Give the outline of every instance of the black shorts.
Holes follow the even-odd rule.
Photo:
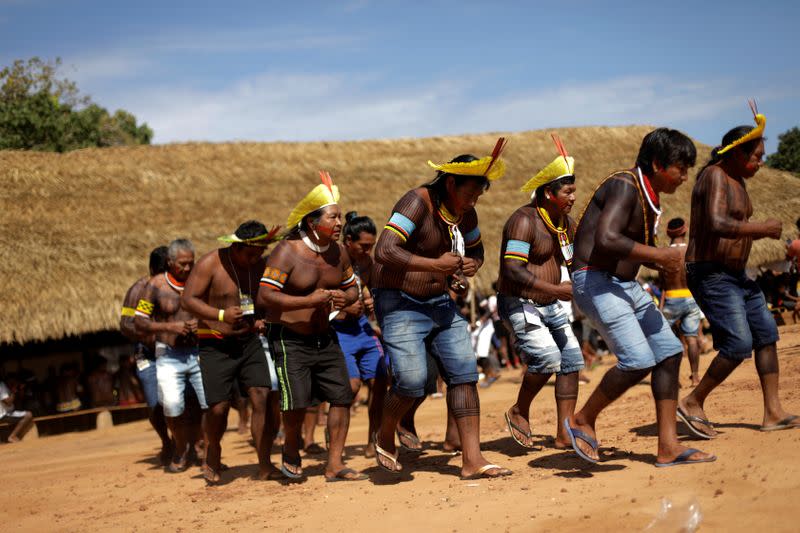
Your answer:
[[[206,402],[209,406],[224,401],[229,401],[234,393],[233,386],[237,384],[245,389],[252,387],[260,387],[269,388],[271,382],[267,357],[257,334],[238,337],[228,337],[224,339],[200,339],[200,355],[199,360]]]
[[[271,324],[268,329],[268,338],[271,352],[274,356],[280,392],[280,411],[288,411],[306,408],[326,400],[334,405],[350,405],[354,398],[351,388],[345,359],[334,331],[317,335],[301,335],[281,325]]]

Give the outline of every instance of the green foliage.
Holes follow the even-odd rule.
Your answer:
[[[61,152],[80,148],[142,144],[150,144],[154,133],[146,123],[138,125],[135,117],[126,111],[117,109],[112,116],[105,108],[91,102],[89,96],[81,96],[74,82],[56,77],[62,61],[47,62],[35,57],[26,61],[16,60],[13,65],[0,70],[0,149],[19,149]]]
[[[800,128],[795,127],[778,136],[779,144],[777,152],[768,156],[766,163],[773,168],[785,170],[792,172],[796,174],[800,174]]]

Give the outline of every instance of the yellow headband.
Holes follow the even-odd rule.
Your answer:
[[[560,154],[549,164],[541,170],[524,185],[520,190],[524,192],[532,192],[542,186],[564,177],[570,176],[574,176],[574,171],[575,165],[574,158],[568,155],[560,139],[557,134],[551,134],[553,140]]]
[[[242,239],[235,234],[226,235],[218,237],[218,241],[229,243],[237,243],[249,246],[267,247],[272,243],[281,239],[276,235],[280,229],[280,226],[273,226],[266,234],[246,239]]]
[[[329,173],[320,170],[320,175],[322,182],[309,192],[294,208],[288,218],[286,226],[290,229],[298,225],[306,215],[323,208],[332,205],[337,204],[340,198],[339,190],[337,186],[333,184]]]
[[[743,136],[717,151],[717,156],[722,154],[737,146],[755,139],[762,138],[766,123],[766,117],[762,114],[758,113],[755,100],[749,100],[748,103],[754,116],[756,127]]]
[[[505,162],[498,158],[507,143],[504,137],[499,138],[491,155],[469,162],[455,162],[438,164],[428,161],[428,165],[438,171],[449,174],[471,176],[484,176],[491,181],[501,178],[504,175],[506,167]]]

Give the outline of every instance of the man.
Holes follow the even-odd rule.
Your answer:
[[[377,231],[374,223],[370,217],[360,215],[351,211],[345,215],[346,221],[343,231],[345,247],[351,260],[359,291],[359,298],[351,305],[343,309],[331,324],[336,333],[345,357],[353,393],[356,398],[363,384],[368,387],[368,433],[365,457],[372,458],[375,454],[372,436],[377,429],[388,384],[388,371],[381,342],[371,325],[368,318],[374,314],[374,303],[369,289],[372,279],[373,260],[370,254],[376,241]]]
[[[339,192],[327,173],[321,172],[323,183],[314,188],[292,211],[287,221],[288,235],[269,256],[258,294],[258,304],[267,310],[268,335],[279,378],[285,437],[281,469],[284,475],[294,481],[304,478],[299,451],[299,434],[306,408],[322,401],[330,402],[327,427],[330,440],[325,476],[328,481],[355,481],[367,479],[366,475],[346,467],[342,458],[349,423],[350,405],[354,398],[343,353],[329,323],[329,319],[358,298],[356,279],[345,247],[337,242],[342,229],[342,218],[339,206]]]
[[[568,155],[558,137],[553,136],[560,155],[523,186],[522,191],[532,192],[531,202],[517,209],[506,222],[503,233],[498,284],[498,305],[501,317],[510,325],[516,340],[517,351],[526,358],[527,367],[516,402],[504,415],[512,438],[523,448],[535,448],[529,420],[529,409],[532,401],[552,375],[556,373],[555,396],[557,411],[556,448],[567,448],[571,442],[561,421],[573,416],[578,393],[579,372],[584,366],[580,346],[572,330],[568,314],[558,300],[572,300],[572,285],[570,281],[561,282],[561,263],[572,265],[574,223],[568,215],[575,201],[574,159]]]
[[[764,238],[780,239],[782,226],[779,220],[751,221],[753,209],[744,181],[752,178],[763,164],[764,146],[763,134],[766,118],[759,114],[751,101],[757,127],[740,126],[731,130],[723,137],[722,146],[713,151],[711,160],[698,175],[692,194],[691,228],[686,260],[688,285],[711,326],[714,347],[718,351],[698,386],[679,404],[678,415],[696,437],[713,438],[718,434],[704,412],[704,402],[709,394],[755,351],[755,364],[762,388],[764,408],[761,431],[800,428],[800,418],[783,410],[779,397],[779,367],[776,344],[779,337],[775,321],[768,310],[764,296],[755,282],[747,278],[745,270],[753,240]]]
[[[473,277],[483,262],[483,250],[475,205],[492,180],[501,178],[506,165],[498,158],[505,142],[501,137],[491,155],[480,159],[468,154],[462,155],[443,165],[430,164],[437,172],[435,179],[428,184],[407,192],[394,207],[391,217],[379,238],[376,250],[376,269],[373,275],[376,313],[383,335],[385,348],[391,359],[393,386],[385,401],[381,427],[375,439],[378,465],[394,474],[401,471],[394,438],[398,421],[425,394],[426,372],[426,349],[430,349],[442,367],[442,376],[447,384],[447,401],[457,424],[463,454],[461,474],[464,479],[491,478],[510,475],[511,471],[488,462],[480,451],[480,411],[477,387],[478,375],[467,323],[448,292],[449,287],[459,292],[466,289],[466,277]]]
[[[7,422],[13,425],[13,429],[6,441],[12,443],[20,442],[24,436],[34,425],[33,415],[30,411],[18,410],[14,407],[17,394],[22,389],[22,384],[17,380],[15,376],[8,376],[8,385],[4,382],[0,380],[0,422]]]
[[[279,228],[268,231],[262,223],[253,220],[242,223],[233,234],[218,238],[223,242],[229,242],[230,246],[210,252],[201,257],[188,279],[181,300],[182,307],[198,319],[197,334],[200,345],[200,367],[205,398],[209,408],[206,414],[206,432],[207,446],[203,470],[204,477],[208,484],[220,483],[221,457],[221,440],[225,431],[230,403],[235,392],[234,387],[242,386],[253,406],[250,426],[259,462],[258,478],[263,480],[283,478],[272,464],[269,455],[278,427],[276,416],[276,394],[270,394],[270,374],[266,355],[258,333],[264,329],[264,321],[256,317],[253,299],[260,275],[266,265],[263,255]]]
[[[165,417],[175,445],[172,459],[166,470],[173,473],[182,472],[189,467],[189,451],[199,433],[199,424],[189,422],[184,414],[185,406],[184,394],[187,382],[191,384],[201,408],[205,411],[206,405],[198,360],[197,321],[186,311],[181,308],[181,296],[186,281],[194,265],[195,253],[193,244],[188,239],[175,239],[168,247],[167,271],[151,278],[146,285],[136,308],[134,321],[136,332],[144,337],[154,335],[159,400],[163,407]]]
[[[658,436],[658,447],[655,464],[660,467],[714,461],[714,456],[680,445],[677,439],[675,412],[677,405],[678,377],[682,346],[651,298],[636,281],[636,274],[643,263],[661,268],[671,275],[681,267],[681,251],[676,248],[660,248],[654,245],[660,211],[659,195],[673,193],[687,178],[688,168],[695,164],[696,150],[691,140],[676,130],[659,128],[644,136],[634,169],[613,173],[596,190],[579,222],[575,237],[575,255],[573,263],[573,290],[574,300],[602,335],[618,359],[618,365],[607,372],[584,406],[574,417],[563,421],[576,453],[588,462],[597,463],[599,458],[595,426],[598,415],[626,391],[651,373],[651,388],[655,400]]]
[[[662,271],[660,277],[662,293],[660,300],[660,308],[671,327],[680,322],[680,335],[685,343],[691,371],[690,377],[692,386],[696,386],[699,382],[699,350],[698,335],[702,314],[687,285],[685,268],[680,268],[677,272],[669,273]],[[681,218],[675,218],[669,221],[667,228],[667,234],[671,241],[669,246],[680,249],[685,255],[686,247],[685,235],[687,231],[685,221]]]

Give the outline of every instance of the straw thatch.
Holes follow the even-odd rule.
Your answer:
[[[183,236],[191,238],[201,253],[216,246],[215,236],[232,231],[243,219],[256,218],[267,224],[283,223],[291,207],[318,181],[317,169],[328,170],[342,190],[342,207],[370,215],[382,226],[393,204],[404,191],[432,178],[426,160],[443,161],[463,152],[484,155],[493,147],[497,134],[355,142],[195,144],[81,150],[64,154],[0,151],[0,228],[0,249],[4,255],[0,271],[0,299],[4,308],[0,343],[23,343],[116,328],[121,299],[131,282],[146,272],[146,256],[153,247]],[[510,167],[506,177],[494,183],[478,205],[488,261],[478,276],[479,287],[487,287],[496,275],[500,232],[508,215],[528,198],[517,190],[532,174],[553,159],[554,149],[547,130],[512,134],[505,156]],[[610,170],[631,166],[647,126],[609,128],[595,127],[558,130],[566,146],[577,161],[580,212],[594,187]],[[750,183],[757,217],[775,216],[784,221],[785,236],[793,236],[791,229],[800,209],[800,180],[787,173],[765,169]],[[665,217],[687,216],[692,179],[673,197],[665,198]],[[751,262],[760,263],[782,258],[783,248],[778,241],[761,241],[754,247]],[[706,160],[709,147],[701,146],[699,162]]]

